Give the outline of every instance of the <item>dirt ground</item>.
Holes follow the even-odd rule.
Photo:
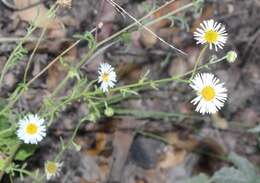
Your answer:
[[[226,25],[229,36],[227,46],[216,55],[224,55],[226,51],[235,50],[238,54],[238,59],[234,64],[223,63],[215,65],[206,71],[211,71],[224,81],[228,91],[228,100],[223,110],[217,115],[212,118],[152,117],[142,118],[124,114],[118,114],[112,118],[103,118],[97,123],[87,123],[82,126],[76,138],[76,143],[81,145],[81,150],[77,151],[73,149],[68,150],[62,159],[64,165],[60,177],[49,182],[79,183],[177,183],[184,178],[202,172],[210,175],[221,167],[229,164],[219,158],[232,151],[247,158],[257,166],[260,167],[260,138],[255,134],[248,133],[247,129],[252,128],[259,124],[260,118],[260,0],[207,0],[200,18],[191,11],[178,15],[186,18],[188,24],[191,29],[187,31],[179,28],[170,28],[167,24],[156,28],[156,33],[179,48],[186,52],[188,56],[177,54],[159,41],[141,31],[131,33],[129,44],[118,42],[97,54],[90,62],[82,67],[82,72],[92,78],[96,78],[96,69],[101,62],[107,62],[116,67],[119,77],[119,85],[136,82],[149,68],[151,79],[158,79],[177,74],[185,73],[193,68],[196,57],[200,51],[200,47],[196,45],[192,37],[192,32],[201,20],[212,18]],[[65,26],[65,30],[61,32],[48,32],[49,37],[42,43],[34,58],[32,67],[28,70],[31,78],[73,42],[73,35],[90,30],[102,21],[105,25],[96,37],[100,41],[133,22],[124,16],[103,0],[73,0],[72,8],[57,12],[58,16]],[[145,91],[135,98],[114,104],[114,108],[134,109],[138,111],[155,111],[192,113],[194,107],[189,103],[191,99],[189,87],[183,84],[175,83],[171,83],[161,86],[159,90]],[[47,137],[28,161],[29,169],[33,170],[39,168],[43,171],[44,161],[52,159],[58,151],[59,137],[62,136],[65,141],[71,134],[76,122],[88,109],[84,103],[77,102],[68,107],[59,117],[49,130]],[[45,95],[51,92],[67,71],[60,65],[56,64],[45,74],[34,82],[30,89],[19,101],[16,106],[19,110],[37,112]],[[14,38],[24,35],[28,23],[19,19],[17,11],[9,8],[0,3],[0,38]],[[4,89],[0,91],[0,96],[6,98],[15,88],[22,79],[28,55],[11,71],[6,74]],[[137,19],[146,14],[142,0],[117,0],[117,2]],[[0,68],[1,70],[10,53],[15,46],[15,42],[0,42]],[[74,49],[67,55],[71,62],[77,62],[86,51],[86,44],[82,43]],[[150,137],[146,132],[163,137],[170,144],[165,144],[162,140]],[[28,42],[25,47],[31,52],[36,42]],[[177,0],[176,7],[191,1],[187,0]],[[44,5],[49,8],[53,1],[45,1]],[[216,126],[223,124],[228,124],[227,128],[221,129]],[[166,0],[157,0],[157,5],[162,5]],[[36,31],[35,38],[39,37],[41,31]],[[7,175],[2,182],[8,182]],[[26,177],[24,182],[32,182]],[[15,182],[21,182],[17,178]],[[211,52],[208,55],[217,53]]]

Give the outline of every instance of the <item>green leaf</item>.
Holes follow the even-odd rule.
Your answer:
[[[257,126],[253,128],[248,130],[248,132],[255,133],[260,133],[260,125]]]
[[[229,168],[225,167],[223,168],[217,172],[215,172],[214,177],[213,175],[212,180],[214,180],[215,183],[250,183],[250,179],[242,172],[232,167]]]
[[[200,174],[196,176],[195,176],[184,181],[183,183],[209,183],[210,181],[208,177],[204,174]]]
[[[9,121],[7,117],[3,115],[0,115],[0,131],[5,130],[9,128],[11,126]],[[7,103],[3,100],[0,100],[0,111],[3,109],[6,104]]]
[[[5,161],[2,159],[0,159],[0,170],[2,171],[4,167]]]
[[[15,158],[13,159],[22,161],[24,160],[31,156],[35,151],[37,146],[36,145],[26,144],[22,144],[17,153],[16,154]]]
[[[254,178],[256,175],[256,173],[254,165],[251,163],[246,159],[240,156],[239,156],[235,153],[230,153],[229,157],[228,158],[245,176],[246,177],[248,178],[246,179]]]

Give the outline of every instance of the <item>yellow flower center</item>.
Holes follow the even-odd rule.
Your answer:
[[[211,101],[215,96],[215,91],[213,87],[209,86],[206,86],[202,89],[201,94],[204,99],[204,100],[209,101]]]
[[[108,82],[109,80],[109,75],[106,71],[104,74],[103,72],[102,78],[103,82]]]
[[[54,162],[47,162],[46,169],[49,174],[56,174],[58,167],[56,163]]]
[[[209,30],[205,32],[204,39],[209,43],[213,43],[213,44],[217,42],[219,34],[217,34],[219,33],[213,30]]]
[[[28,124],[26,128],[26,132],[31,135],[33,135],[37,133],[38,131],[38,126],[33,122],[32,122]]]

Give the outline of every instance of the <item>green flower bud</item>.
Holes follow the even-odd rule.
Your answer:
[[[227,61],[231,63],[235,62],[235,61],[237,58],[237,53],[234,51],[229,51],[226,56]]]
[[[89,116],[89,121],[94,122],[94,124],[97,120],[97,117],[95,113],[90,113]]]
[[[104,114],[108,117],[112,117],[114,115],[114,111],[113,108],[109,107],[107,107],[104,112]]]

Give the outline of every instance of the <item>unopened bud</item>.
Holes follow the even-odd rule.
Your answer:
[[[237,53],[234,51],[229,51],[226,56],[227,61],[231,63],[235,62],[235,61],[237,58]]]
[[[114,111],[113,108],[109,107],[107,107],[104,112],[104,114],[108,117],[112,117],[114,115]]]

